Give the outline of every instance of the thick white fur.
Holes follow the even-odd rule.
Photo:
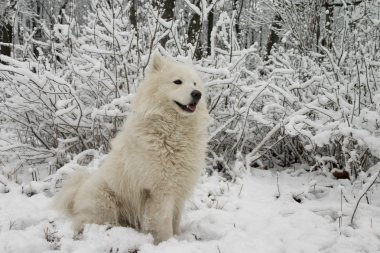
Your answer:
[[[168,239],[175,234],[180,233],[180,221],[185,201],[190,195],[204,165],[207,142],[207,127],[210,119],[206,107],[204,86],[196,71],[189,65],[172,62],[156,53],[153,57],[149,72],[135,96],[132,106],[133,110],[126,121],[122,131],[118,133],[112,143],[112,149],[99,170],[92,174],[85,172],[78,172],[72,176],[57,195],[55,199],[55,207],[72,217],[75,233],[81,233],[85,223],[91,223],[130,226],[153,235],[155,244]],[[190,93],[196,89],[202,92],[202,97],[193,113],[183,111],[173,100],[185,105],[191,102]],[[178,79],[183,82],[180,86],[172,82]]]

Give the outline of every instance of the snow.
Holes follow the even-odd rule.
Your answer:
[[[0,194],[0,252],[8,253],[27,252],[74,252],[79,253],[92,252],[139,252],[143,253],[154,252],[216,252],[263,252],[267,253],[288,252],[331,252],[338,253],[361,252],[380,252],[380,192],[377,185],[368,195],[371,204],[361,201],[355,219],[355,226],[350,226],[349,221],[354,205],[351,200],[359,196],[359,190],[348,181],[331,179],[317,172],[307,172],[304,167],[299,166],[280,171],[277,184],[276,171],[255,170],[249,173],[243,173],[232,183],[215,174],[211,176],[204,175],[197,186],[193,196],[188,202],[182,222],[182,234],[155,246],[151,235],[140,233],[130,228],[122,227],[110,227],[92,224],[86,226],[83,238],[79,240],[72,240],[73,233],[70,221],[50,208],[52,199],[49,191],[43,191],[30,197],[24,194],[18,185],[9,185],[9,193]],[[339,217],[341,213],[344,224],[339,229]],[[341,191],[349,202],[343,200],[341,208]],[[278,186],[280,191],[280,196],[276,198]]]

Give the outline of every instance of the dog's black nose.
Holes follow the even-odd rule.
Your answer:
[[[192,96],[194,100],[199,101],[202,95],[202,94],[201,92],[197,90],[193,90],[191,93],[191,97]]]

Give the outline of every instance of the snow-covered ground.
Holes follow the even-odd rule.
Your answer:
[[[69,220],[49,208],[52,199],[45,193],[39,193],[29,197],[21,193],[21,189],[17,187],[11,188],[10,192],[0,194],[0,253],[27,252],[110,252],[134,252],[201,252],[230,253],[259,252],[272,253],[286,252],[293,253],[332,252],[336,253],[361,252],[380,252],[380,188],[375,186],[368,195],[368,200],[363,198],[356,213],[354,225],[350,226],[350,216],[353,211],[357,196],[361,188],[360,184],[351,185],[348,181],[337,181],[316,173],[310,173],[300,168],[283,170],[278,175],[272,171],[255,170],[250,174],[237,179],[234,183],[224,181],[220,176],[204,176],[196,189],[192,198],[188,203],[182,222],[182,234],[156,246],[152,244],[153,240],[150,235],[139,233],[132,229],[121,227],[107,228],[107,226],[87,225],[82,240],[73,240]],[[341,212],[343,224],[339,226],[339,219]]]

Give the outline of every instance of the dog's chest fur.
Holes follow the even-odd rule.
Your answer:
[[[154,164],[155,171],[152,171],[158,178],[163,177],[171,179],[172,183],[183,183],[187,180],[192,184],[194,180],[198,177],[203,164],[205,154],[206,144],[204,136],[205,134],[205,129],[200,129],[198,119],[178,117],[165,117],[154,115],[144,120],[141,125],[140,131],[142,131],[141,135],[141,140]]]

